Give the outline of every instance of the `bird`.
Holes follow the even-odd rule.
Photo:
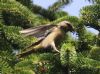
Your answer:
[[[25,49],[27,49],[28,50],[21,52],[23,53],[19,53],[18,56],[17,54],[18,58],[21,58],[29,55],[35,52],[39,52],[43,51],[41,52],[48,51],[50,49],[51,51],[52,49],[54,53],[55,52],[60,53],[60,52],[57,47],[58,47],[61,42],[64,38],[65,34],[70,31],[70,32],[74,32],[75,30],[72,24],[68,21],[62,21],[60,22],[56,25],[51,25],[53,24],[40,26],[33,28],[31,28],[20,31],[20,33],[24,35],[25,36],[31,36],[39,38],[38,39],[38,41],[34,43],[33,43]]]

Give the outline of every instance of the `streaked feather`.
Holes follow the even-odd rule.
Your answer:
[[[37,27],[31,28],[29,28],[24,30],[18,31],[26,37],[27,36],[33,36],[39,38],[40,38],[44,37],[47,31],[56,26],[57,25],[48,24],[50,25],[42,25]]]

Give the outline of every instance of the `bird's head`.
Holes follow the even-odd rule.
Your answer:
[[[59,23],[58,22],[58,27],[66,32],[71,31],[69,32],[74,32],[75,30],[71,23],[67,21],[63,21]]]

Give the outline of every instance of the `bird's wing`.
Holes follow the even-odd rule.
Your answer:
[[[27,36],[33,36],[37,38],[43,38],[48,30],[49,30],[56,26],[57,25],[48,24],[50,25],[42,25],[37,27],[31,28],[29,28],[24,30],[18,31],[26,37]]]

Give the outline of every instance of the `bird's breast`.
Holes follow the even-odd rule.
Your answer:
[[[60,40],[63,38],[63,33],[60,29],[56,29],[46,37],[42,42],[42,46],[46,48],[46,47],[50,46],[53,41],[56,43],[61,41]]]

